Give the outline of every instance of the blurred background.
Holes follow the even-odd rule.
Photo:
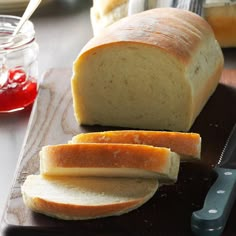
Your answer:
[[[30,19],[34,24],[36,35],[36,40],[40,48],[39,59],[38,57],[39,65],[39,74],[41,75],[50,68],[65,67],[71,67],[74,59],[78,54],[82,47],[92,36],[92,29],[90,23],[89,10],[92,5],[92,0],[42,0],[42,1],[39,7]],[[30,0],[0,0],[0,14],[14,15],[21,16],[23,13],[29,1]]]
[[[81,6],[88,5],[92,4],[92,0],[42,0],[38,9],[37,12],[41,11],[42,12],[49,12],[51,8],[57,6],[57,9],[53,9],[56,11],[60,11],[62,7],[67,9],[73,10],[71,9],[75,10],[81,7]],[[7,14],[22,15],[22,14],[29,2],[29,0],[0,0],[0,13],[3,14]]]

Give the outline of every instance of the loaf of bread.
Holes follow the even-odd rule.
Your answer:
[[[40,153],[40,173],[44,175],[65,176],[82,176],[123,177],[138,178],[136,177],[145,178],[158,178],[161,183],[172,183],[176,181],[178,176],[180,159],[178,155],[166,148],[161,148],[145,145],[123,144],[86,143],[81,143],[79,144],[70,144],[52,145],[43,147]]]
[[[215,1],[210,0],[206,0],[204,7],[205,18],[209,23],[213,29],[213,30],[215,34],[216,38],[222,47],[236,47],[236,3],[235,1],[213,0]]]
[[[132,178],[128,179],[124,178],[92,178],[86,177],[82,178],[64,177],[53,177],[38,175],[29,175],[21,188],[25,205],[34,211],[50,216],[66,220],[81,220],[112,216],[124,214],[141,206],[153,196],[157,190],[158,186],[158,179],[136,179]]]
[[[223,63],[223,57],[221,49],[215,39],[213,31],[207,22],[199,16],[191,12],[173,8],[157,8],[133,15],[122,19],[103,30],[103,32],[92,39],[87,43],[75,61],[73,69],[72,86],[73,103],[76,119],[80,124],[114,126],[143,129],[181,131],[188,131],[217,86],[222,73]]]
[[[170,132],[164,131],[153,131],[131,130],[121,130],[117,131],[96,132],[88,133],[82,133],[77,135],[73,137],[70,143],[117,143],[138,144],[151,145],[157,147],[163,147],[170,148],[174,152],[180,154],[181,161],[183,160],[196,159],[200,159],[201,151],[201,136],[197,133]]]

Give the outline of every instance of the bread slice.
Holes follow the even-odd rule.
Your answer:
[[[158,147],[166,147],[171,149],[171,151],[175,152],[181,155],[181,160],[200,159],[201,151],[201,136],[197,133],[170,132],[164,131],[153,131],[131,130],[122,130],[120,131],[108,131],[104,132],[82,133],[77,135],[73,137],[71,143],[116,143],[139,144],[150,145]]]
[[[29,175],[21,188],[24,202],[28,207],[34,211],[50,216],[66,220],[81,220],[104,217],[114,215],[120,215],[128,212],[140,206],[150,199],[155,193],[158,188],[158,179],[137,179],[115,178],[87,178],[83,177],[79,178],[73,177],[51,177],[39,175]]]
[[[130,177],[134,178],[138,177],[145,178],[149,178],[158,177],[163,182],[172,182],[176,181],[179,169],[179,161],[180,163],[179,155],[166,148],[162,148],[145,145],[123,144],[84,143],[78,144],[66,144],[46,146],[41,149],[40,156],[40,168],[41,174],[48,175],[71,176],[91,176],[114,177]]]

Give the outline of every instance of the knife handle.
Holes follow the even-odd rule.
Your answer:
[[[235,199],[236,197],[236,169],[216,168],[213,170],[215,170],[218,176],[215,182],[210,189],[205,199],[204,205],[202,209],[198,211],[193,212],[191,222],[192,230],[196,235],[207,236],[217,236],[221,235],[223,231],[229,215]]]

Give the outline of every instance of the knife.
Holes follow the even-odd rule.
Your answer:
[[[191,226],[192,230],[196,235],[207,236],[218,236],[222,234],[233,205],[236,197],[236,123],[232,130],[220,157],[219,161],[214,170],[217,174],[217,179],[208,192],[204,202],[203,208],[201,210],[193,212],[191,220]]]

